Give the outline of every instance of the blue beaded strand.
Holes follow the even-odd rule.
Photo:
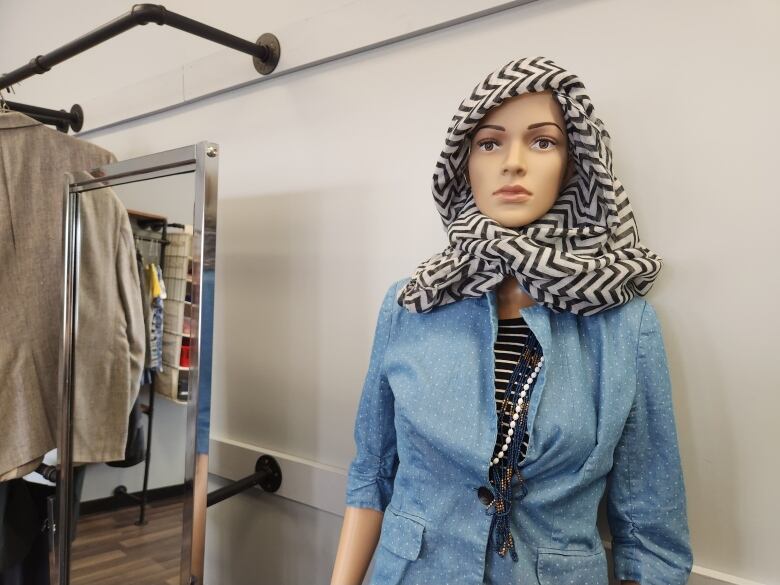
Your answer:
[[[493,515],[489,535],[495,535],[495,550],[502,558],[508,549],[514,562],[519,560],[515,550],[510,528],[510,514],[513,495],[512,490],[512,473],[507,472],[510,468],[520,476],[520,485],[522,492],[521,500],[526,496],[527,490],[518,465],[522,442],[527,429],[527,414],[531,393],[538,377],[537,375],[529,385],[513,435],[517,439],[509,442],[509,447],[497,464],[493,464],[490,468],[491,479],[494,489],[494,499],[488,512]],[[505,403],[511,397],[510,422],[517,406],[523,384],[516,386],[518,378],[523,381],[527,379],[541,360],[541,345],[530,330],[525,352],[520,356],[507,385]],[[503,410],[499,423],[499,433],[503,419],[507,412]],[[540,356],[534,361],[534,356]]]

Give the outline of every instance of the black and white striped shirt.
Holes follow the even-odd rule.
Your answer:
[[[512,373],[526,344],[530,329],[522,316],[517,318],[499,319],[497,339],[494,346],[495,360],[495,380],[496,384],[495,395],[497,417],[501,416],[501,406],[505,396],[507,386]],[[509,422],[504,421],[497,437],[494,454],[500,450],[509,427]],[[521,450],[518,462],[523,460],[526,454],[528,446],[528,435],[526,431],[521,446]]]

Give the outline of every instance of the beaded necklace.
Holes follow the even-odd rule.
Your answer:
[[[527,415],[530,393],[544,361],[541,346],[529,328],[526,343],[510,378],[500,409],[501,414],[498,420],[499,432],[504,441],[500,448],[494,449],[494,454],[489,463],[489,478],[495,492],[495,496],[491,505],[493,517],[490,529],[490,535],[495,531],[495,549],[502,558],[509,549],[514,562],[518,561],[509,524],[509,517],[512,501],[512,475],[517,474],[522,492],[521,500],[527,494],[527,488],[517,465],[522,441],[526,431]],[[504,421],[509,421],[509,428],[505,436],[503,432]]]

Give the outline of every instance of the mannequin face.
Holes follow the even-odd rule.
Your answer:
[[[562,111],[551,91],[523,94],[508,100],[492,110],[480,122],[472,134],[471,147],[468,163],[468,176],[477,207],[484,214],[505,227],[522,227],[538,219],[548,212],[555,202],[562,187],[573,175],[575,167],[568,158],[568,140]],[[527,190],[526,194],[509,193],[500,189],[507,186],[521,186]]]

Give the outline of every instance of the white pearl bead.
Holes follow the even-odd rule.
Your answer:
[[[502,447],[502,451],[504,451],[504,452],[508,449],[508,445],[503,445]]]
[[[519,414],[513,414],[513,421],[515,421],[519,419]]]
[[[518,413],[521,411],[521,407],[519,403],[515,408],[515,412]]]
[[[524,390],[528,390],[530,388],[530,384],[526,384],[523,386]]]
[[[493,464],[498,464],[499,462],[499,458],[497,457],[493,459]]]
[[[527,393],[524,389],[521,393],[520,391],[520,396],[524,398],[526,395]]]
[[[530,380],[532,380],[536,378],[537,374],[537,372],[535,371],[533,372],[532,372],[530,376]]]
[[[499,452],[497,456],[499,460],[500,459],[503,458],[504,453],[503,452]]]
[[[513,436],[514,432],[514,431],[511,427],[507,432],[508,436]]]
[[[516,424],[515,420],[512,420],[510,423],[510,428],[513,429],[515,428]],[[518,417],[519,419],[519,414]],[[514,416],[513,417],[514,419]]]
[[[507,445],[511,443],[511,437],[506,437],[505,443],[507,444]]]

